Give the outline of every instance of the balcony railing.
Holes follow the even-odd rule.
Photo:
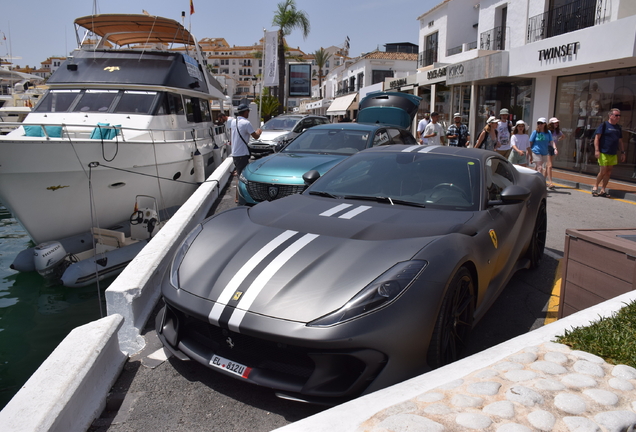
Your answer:
[[[527,37],[527,42],[529,43],[592,26],[601,23],[604,19],[606,4],[608,0],[577,0],[560,7],[550,10],[544,13],[530,18],[528,22]]]
[[[447,56],[451,56],[462,52],[462,45],[455,47],[447,50]]]
[[[505,50],[505,44],[506,28],[499,26],[487,31],[480,34],[479,45],[479,49],[484,50]]]
[[[473,41],[475,42],[468,43],[466,49],[467,51],[475,49],[477,49],[478,45],[478,41]]]
[[[438,50],[436,46],[435,48],[429,49],[419,53],[418,60],[418,67],[423,67],[431,65],[438,61]]]

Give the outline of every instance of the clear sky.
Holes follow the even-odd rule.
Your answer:
[[[181,21],[181,11],[186,11],[185,27],[190,26],[192,32],[198,40],[208,37],[223,37],[231,45],[253,45],[263,36],[263,29],[274,30],[272,20],[276,6],[281,0],[245,0],[241,1],[193,0],[195,12],[190,18],[188,0],[63,0],[2,0],[0,19],[0,58],[12,56],[14,65],[37,67],[50,56],[65,56],[77,46],[73,21],[77,18],[92,14],[95,2],[97,6],[97,13],[141,13],[145,10],[152,15],[157,15]],[[296,0],[297,9],[307,12],[312,27],[309,35],[305,40],[299,30],[295,30],[286,40],[291,47],[298,47],[306,53],[312,53],[321,47],[342,46],[347,36],[350,40],[350,56],[354,57],[377,49],[383,50],[386,43],[405,42],[418,43],[419,23],[416,18],[443,1],[441,0]]]

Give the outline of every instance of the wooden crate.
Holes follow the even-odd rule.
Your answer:
[[[636,228],[634,229],[588,229],[582,230],[570,229],[566,230],[565,246],[562,270],[562,283],[559,306],[559,318],[561,318],[632,290],[636,289]]]

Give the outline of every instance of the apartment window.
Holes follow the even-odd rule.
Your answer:
[[[372,83],[370,84],[375,84],[381,82],[382,82],[387,78],[393,77],[393,71],[391,70],[373,70],[372,73]]]
[[[425,52],[421,53],[420,66],[429,66],[438,61],[438,31],[432,34],[425,37]]]

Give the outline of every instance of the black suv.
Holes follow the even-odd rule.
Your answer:
[[[317,125],[326,124],[331,123],[326,117],[314,115],[288,114],[284,114],[271,119],[262,126],[262,134],[258,140],[251,138],[248,144],[252,155],[258,157],[273,153],[274,149],[277,144],[286,142],[297,136],[303,131]]]

